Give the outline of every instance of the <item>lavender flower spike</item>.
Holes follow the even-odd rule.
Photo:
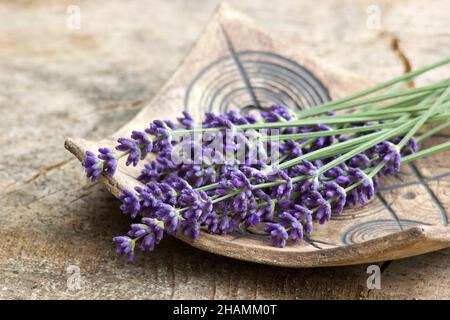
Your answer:
[[[124,214],[130,214],[131,217],[134,218],[137,216],[141,209],[141,205],[139,200],[135,193],[134,192],[127,189],[123,189],[123,194],[118,197],[122,202],[122,204],[120,208]]]
[[[134,240],[127,236],[121,236],[117,237],[114,237],[112,241],[117,243],[117,247],[116,252],[119,255],[126,254],[129,262],[133,261],[135,256],[134,252],[135,242]]]
[[[163,237],[164,230],[161,225],[162,223],[157,220],[152,218],[145,217],[141,219],[142,224],[131,224],[132,229],[128,233],[129,236],[137,237],[140,241],[139,246],[142,251],[154,251],[155,245],[159,244]]]
[[[193,129],[195,125],[195,123],[193,117],[188,112],[184,111],[182,112],[183,116],[184,117],[178,117],[177,119],[180,124],[186,129]]]
[[[119,144],[116,146],[116,150],[129,153],[127,159],[126,164],[127,166],[133,163],[133,167],[137,165],[141,156],[141,152],[139,147],[135,142],[134,140],[126,138],[119,138],[118,141]]]
[[[265,226],[265,231],[269,233],[270,235],[269,237],[272,242],[273,246],[279,247],[281,248],[285,246],[286,245],[286,241],[288,238],[288,234],[286,230],[281,224],[275,223],[266,223]]]
[[[82,161],[82,165],[85,169],[86,174],[88,178],[90,178],[93,182],[97,181],[100,174],[100,164],[97,157],[96,158],[95,154],[89,151],[86,151],[86,158]]]
[[[172,147],[171,124],[160,120],[154,120],[146,130],[144,131],[148,134],[154,136],[154,140],[153,151],[157,153],[162,152],[170,153],[172,151]]]
[[[145,132],[139,131],[132,131],[131,137],[139,147],[140,149],[140,159],[142,160],[146,157],[148,153],[152,152],[153,144],[152,140],[149,137]]]
[[[107,148],[99,148],[98,150],[100,154],[99,154],[98,158],[102,160],[103,160],[103,172],[107,174],[111,177],[113,176],[115,172],[117,167],[117,163],[118,163],[116,158],[113,154],[111,149]]]
[[[279,215],[280,220],[281,220],[280,224],[289,230],[288,233],[290,235],[292,242],[296,242],[303,239],[304,231],[303,226],[295,217],[288,213],[283,213]]]

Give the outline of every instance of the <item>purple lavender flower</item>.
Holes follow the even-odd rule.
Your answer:
[[[288,230],[288,234],[293,242],[297,242],[299,240],[303,239],[303,231],[304,233],[303,225],[292,215],[288,213],[281,213],[279,216],[280,219],[280,223],[284,228]]]
[[[100,154],[98,157],[99,159],[103,160],[103,172],[110,176],[111,177],[113,176],[116,170],[117,166],[117,160],[113,154],[111,149],[107,148],[99,148],[98,150]]]
[[[415,138],[411,138],[405,145],[401,150],[401,156],[407,156],[417,152],[419,149],[419,147]]]
[[[266,180],[271,181],[284,180],[285,182],[271,188],[272,189],[271,196],[274,198],[278,199],[287,198],[289,199],[291,197],[291,193],[293,189],[292,179],[290,177],[285,171],[278,169],[277,171],[272,174],[268,175],[268,179]]]
[[[377,156],[373,163],[374,167],[383,161],[387,162],[383,168],[380,173],[383,175],[393,175],[399,172],[400,168],[401,156],[395,145],[388,141],[384,141],[367,151],[369,157]]]
[[[239,113],[237,111],[231,110],[233,111],[229,111],[223,115],[235,125],[239,125],[250,124],[256,123],[257,119],[255,115],[252,115],[250,114],[243,117],[241,117]]]
[[[310,176],[315,176],[317,168],[310,162],[306,160],[303,160],[302,163],[295,165],[291,167],[291,173],[296,176],[303,176],[301,175]]]
[[[346,206],[352,206],[356,205],[359,200],[359,205],[364,205],[375,193],[375,189],[373,181],[361,170],[357,168],[348,168],[348,177],[340,177],[342,178],[335,181],[342,186],[348,187],[354,184],[359,183],[357,187],[351,190],[347,193]]]
[[[264,122],[276,122],[290,120],[292,117],[292,115],[288,108],[284,106],[275,104],[270,107],[269,111],[262,112],[260,113],[261,117],[266,121]]]
[[[345,170],[340,166],[336,166],[326,171],[323,175],[328,178],[332,179],[336,179],[341,176],[344,176],[345,174]]]
[[[197,221],[192,219],[188,219],[190,220],[184,220],[182,221],[181,226],[183,234],[190,236],[193,239],[191,240],[196,240],[198,237],[200,233],[200,228]]]
[[[140,210],[145,210],[150,214],[154,214],[156,210],[162,202],[159,198],[159,194],[154,190],[155,184],[149,184],[146,188],[142,188],[138,186],[135,187],[135,191],[139,194],[139,196],[142,200],[142,202],[140,202]],[[158,190],[160,191],[159,187]]]
[[[168,154],[172,151],[172,140],[171,131],[174,125],[169,122],[160,120],[155,120],[150,124],[149,128],[145,129],[145,132],[155,137],[154,139],[153,150],[156,153],[164,152]]]
[[[274,202],[272,198],[261,189],[253,190],[253,194],[260,204],[259,208],[253,213],[248,217],[247,223],[251,225],[261,222],[263,220],[269,221],[273,219],[273,216],[275,208]]]
[[[257,211],[252,214],[249,215],[245,218],[244,222],[246,226],[250,226],[255,225],[261,222],[261,218],[260,211]]]
[[[328,221],[331,217],[331,207],[329,203],[327,201],[327,205],[320,206],[317,210],[316,212],[315,219],[319,221],[319,224],[323,224]]]
[[[323,198],[320,192],[314,190],[301,194],[299,198],[299,203],[304,206],[311,210],[315,210],[315,214],[314,218],[319,221],[320,224],[322,224],[329,220],[331,216],[331,208],[330,203]]]
[[[377,177],[375,175],[372,179],[374,192],[376,194],[378,192],[379,188],[379,182]]]
[[[238,112],[234,111],[230,111],[220,115],[216,115],[210,112],[205,113],[205,119],[202,124],[203,128],[224,127],[232,130],[234,124],[235,125],[254,124],[257,120],[254,115],[249,115],[242,117],[240,117]]]
[[[131,224],[131,230],[127,233],[129,237],[138,238],[140,238],[144,236],[148,233],[149,229],[149,226],[145,224],[141,223],[137,224]]]
[[[153,251],[156,245],[160,242],[162,238],[164,233],[162,228],[158,226],[157,225],[153,232],[149,232],[139,243],[139,248],[140,246],[141,251]]]
[[[159,244],[163,237],[163,228],[159,225],[157,220],[152,218],[145,217],[141,219],[142,223],[138,224],[132,224],[131,227],[132,229],[128,232],[128,236],[133,237],[137,240],[139,240],[139,246],[142,251],[154,251],[155,245]]]
[[[378,187],[377,177],[370,178],[360,169],[370,169],[385,160],[386,165],[380,173],[384,175],[398,172],[401,156],[415,152],[418,146],[413,138],[399,152],[396,146],[402,137],[380,143],[372,148],[319,175],[317,170],[341,155],[306,161],[283,170],[275,168],[270,174],[264,174],[269,168],[266,161],[271,150],[278,146],[285,161],[328,146],[336,141],[344,141],[349,137],[327,136],[283,141],[280,145],[270,140],[267,146],[253,142],[258,136],[256,132],[243,133],[234,131],[235,126],[255,123],[257,119],[253,116],[242,117],[235,110],[220,114],[206,113],[202,126],[206,128],[219,128],[200,142],[184,141],[172,141],[172,131],[177,129],[175,124],[169,121],[154,120],[145,131],[133,131],[130,138],[120,138],[116,149],[128,154],[126,164],[135,166],[151,152],[156,152],[156,158],[146,164],[138,178],[146,187],[135,186],[135,192],[123,189],[121,210],[134,218],[140,213],[146,216],[141,223],[132,224],[127,236],[113,238],[119,254],[126,254],[130,261],[134,256],[135,243],[143,250],[152,250],[161,241],[164,231],[171,233],[181,232],[195,240],[200,234],[200,227],[207,229],[209,233],[223,234],[235,231],[242,222],[248,226],[263,222],[274,247],[284,247],[287,240],[298,241],[313,231],[313,219],[321,224],[329,220],[332,213],[340,214],[346,205],[365,204],[374,194]],[[95,181],[102,172],[112,176],[117,169],[117,160],[110,149],[102,148],[98,157],[88,151],[83,163],[88,177]],[[277,122],[288,121],[296,116],[282,105],[272,105],[269,111],[260,113],[265,122]],[[312,126],[279,128],[274,130],[275,134],[289,134],[315,132],[332,130],[327,125],[317,124]],[[195,128],[194,118],[185,111],[178,119],[178,126],[188,130]],[[172,151],[179,147],[190,152],[189,158],[192,162],[175,162]],[[257,185],[281,180],[285,181],[274,186],[262,188]],[[196,189],[217,182],[216,186],[203,191]],[[239,158],[227,159],[226,152],[237,154]],[[292,178],[303,177],[300,181],[293,183]],[[212,200],[223,197],[220,202]]]
[[[242,220],[246,218],[247,214],[252,214],[256,213],[257,204],[252,192],[250,189],[240,191],[233,199],[233,203],[232,206],[234,214],[240,214]]]
[[[280,144],[280,148],[279,146],[280,152],[284,155],[291,155],[297,157],[301,156],[303,153],[301,148],[300,147],[299,143],[296,142],[292,140],[288,140],[281,143]]]
[[[333,136],[324,136],[316,138],[303,139],[302,142],[305,142],[311,139],[313,140],[308,150],[307,149],[308,152],[320,149],[329,146],[333,143]],[[327,131],[331,130],[331,128],[325,125],[321,124],[316,124],[318,125],[302,127],[298,129],[299,134],[300,133],[306,133],[323,131]]]
[[[157,160],[153,160],[150,162],[145,164],[144,167],[141,172],[137,179],[143,183],[147,183],[153,181],[158,181],[159,178],[164,171],[166,167],[159,161]]]
[[[269,223],[265,223],[265,231],[269,233],[269,238],[272,242],[272,245],[278,247],[282,248],[286,245],[286,241],[288,238],[288,234],[286,230],[281,224],[267,222]]]
[[[214,234],[215,233],[218,231],[219,224],[219,220],[218,215],[214,212],[212,212],[206,216],[202,224],[208,228],[208,233]]]
[[[192,129],[195,127],[195,123],[193,118],[188,112],[184,111],[182,112],[183,116],[184,117],[178,117],[177,119],[180,124],[186,129]]]
[[[412,139],[408,140],[406,144],[401,148],[400,153],[402,157],[410,155],[418,151],[419,147],[415,138],[410,138]],[[403,136],[401,136],[393,139],[392,138],[392,143],[394,144],[398,144],[403,138]]]
[[[141,152],[139,147],[140,146],[136,144],[134,140],[126,138],[119,138],[118,141],[119,144],[116,146],[116,150],[124,152],[129,152],[126,163],[127,166],[133,163],[133,167],[137,165],[140,159]]]
[[[172,233],[177,232],[179,228],[180,224],[180,218],[176,211],[172,206],[165,204],[161,204],[157,210],[156,213],[158,219],[164,222],[164,228],[167,232]]]
[[[138,215],[141,210],[141,207],[140,202],[138,198],[134,192],[127,189],[124,189],[122,194],[118,197],[122,202],[122,206],[121,204],[120,208],[124,214],[130,214],[131,217],[134,218]]]
[[[227,214],[223,214],[221,217],[218,229],[218,233],[221,234],[225,234],[231,231],[230,226],[230,220]]]
[[[346,202],[345,206],[350,207],[355,206],[359,203],[358,202],[359,197],[358,190],[354,189],[351,190],[347,192]]]
[[[212,213],[213,207],[211,199],[207,195],[204,191],[198,191],[191,189],[184,189],[180,192],[180,196],[178,198],[177,207],[182,208],[188,208],[181,213],[184,219],[198,221],[202,223],[207,216]]]
[[[288,170],[291,177],[307,176],[311,178],[300,181],[294,184],[293,189],[296,191],[303,193],[307,193],[313,190],[317,190],[319,186],[319,181],[318,177],[315,177],[317,169],[312,163],[304,159],[301,164],[295,165]]]
[[[235,231],[239,226],[242,222],[242,216],[239,214],[235,214],[231,216],[231,220],[230,218],[228,229],[229,227],[229,232]]]
[[[331,182],[323,181],[322,184],[324,188],[320,191],[322,195],[330,204],[332,213],[341,214],[344,208],[346,201],[346,193],[344,189],[335,182]]]
[[[333,142],[333,136],[324,136],[316,139],[313,143],[311,147],[311,150],[316,150],[329,146],[334,143]],[[332,129],[331,128],[325,125],[319,124],[317,125],[312,127],[312,131],[310,132],[325,131],[329,131]]]
[[[305,233],[309,235],[312,234],[313,230],[313,222],[312,215],[309,215],[305,217],[304,224],[304,229]]]
[[[139,147],[140,151],[140,159],[143,160],[148,154],[148,153],[152,152],[153,144],[152,140],[151,140],[145,132],[139,131],[132,131],[131,137]]]
[[[245,174],[236,168],[228,166],[224,168],[224,172],[219,182],[219,186],[217,187],[215,191],[217,195],[222,196],[227,194],[232,191],[234,191],[238,189],[242,189],[247,188],[251,190],[252,186]]]
[[[129,262],[133,261],[135,255],[134,250],[136,243],[139,243],[139,246],[142,251],[153,251],[155,246],[162,240],[163,236],[163,228],[159,224],[157,220],[150,218],[142,218],[142,223],[138,224],[132,224],[127,236],[119,236],[113,238],[113,242],[117,242],[117,248],[116,253],[119,255],[126,254]],[[134,239],[130,238],[133,237]]]
[[[365,154],[361,153],[353,157],[347,161],[348,166],[355,168],[359,168],[364,169],[369,168],[371,165],[370,159]]]
[[[215,166],[213,165],[206,167],[199,164],[183,164],[180,168],[179,175],[188,182],[191,186],[195,188],[214,183],[218,180],[218,173]]]
[[[241,172],[249,179],[251,179],[253,184],[259,184],[265,182],[267,178],[267,175],[255,168],[247,166],[243,166],[242,168],[241,166]]]
[[[202,125],[205,128],[220,127],[224,127],[228,129],[232,129],[233,128],[233,124],[227,116],[222,114],[223,115],[215,115],[215,114],[211,112],[207,112],[206,114],[205,112],[205,119]]]
[[[200,202],[200,198],[198,192],[190,188],[184,188],[186,189],[182,189],[179,195],[178,200],[178,206],[182,208],[185,207],[189,207],[195,205],[196,205]]]
[[[126,254],[129,262],[133,261],[134,259],[135,254],[134,253],[135,241],[127,236],[121,236],[117,237],[114,237],[112,241],[117,243],[117,247],[116,252],[119,255]]]
[[[157,161],[162,165],[165,171],[169,171],[174,173],[179,169],[179,165],[175,163],[174,162],[172,159],[172,154],[168,153],[164,151],[162,151],[158,153],[156,160]]]
[[[100,174],[100,164],[97,157],[96,158],[95,154],[89,151],[86,151],[86,158],[82,161],[82,165],[85,169],[86,174],[88,178],[90,178],[93,182],[97,181]]]
[[[360,192],[359,196],[360,204],[364,206],[366,202],[374,196],[375,192],[374,183],[373,185],[373,180],[367,177],[362,181],[362,182],[359,188],[358,189]]]
[[[283,200],[279,202],[279,207],[282,212],[290,215],[299,220],[303,220],[308,216],[312,214],[312,211],[310,210],[306,207],[296,203],[293,201],[287,200]]]
[[[176,205],[177,201],[178,192],[168,183],[165,180],[158,185],[161,191],[161,195],[160,197],[163,202],[170,205]]]

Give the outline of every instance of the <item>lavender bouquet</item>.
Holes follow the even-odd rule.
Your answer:
[[[97,155],[88,150],[82,163],[88,177],[94,182],[102,175],[113,177],[119,161],[124,161],[127,166],[144,162],[143,169],[137,179],[141,183],[132,190],[125,189],[119,198],[122,202],[121,210],[133,218],[141,217],[139,222],[133,223],[127,235],[114,237],[118,254],[126,254],[129,261],[133,260],[136,245],[143,251],[152,251],[166,233],[183,233],[194,240],[201,236],[201,230],[213,234],[222,235],[232,232],[242,224],[248,226],[263,224],[273,246],[284,247],[288,241],[297,242],[319,225],[326,223],[332,215],[340,215],[346,207],[365,205],[378,190],[380,177],[398,174],[401,164],[450,148],[450,141],[418,152],[418,143],[450,125],[450,79],[418,88],[410,88],[409,83],[420,74],[450,62],[450,57],[441,61],[350,96],[299,112],[294,112],[282,105],[275,105],[257,115],[242,115],[234,111],[221,114],[206,113],[202,121],[198,122],[185,111],[175,123],[169,120],[154,120],[142,131],[132,131],[130,137],[119,138],[115,150],[100,148]]]

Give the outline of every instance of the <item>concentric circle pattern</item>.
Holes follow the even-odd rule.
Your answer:
[[[235,53],[240,65],[236,65],[236,61],[231,57],[224,57],[209,64],[197,74],[187,89],[184,106],[186,110],[198,116],[203,112],[210,111],[217,113],[221,113],[231,110],[241,110],[248,113],[253,109],[264,109],[275,103],[284,105],[295,110],[306,109],[330,100],[329,92],[322,83],[308,70],[294,61],[273,53],[257,51],[243,51]]]
[[[341,242],[347,245],[351,244],[360,243],[381,237],[391,234],[396,233],[402,230],[417,226],[423,225],[425,224],[418,221],[403,219],[397,221],[393,220],[387,220],[384,219],[380,220],[375,220],[369,221],[354,225],[346,230],[341,234]]]
[[[378,213],[387,209],[380,201],[374,201],[375,198],[371,198],[364,206],[346,207],[344,211],[340,215],[332,214],[331,220],[344,220],[355,219],[364,217]]]

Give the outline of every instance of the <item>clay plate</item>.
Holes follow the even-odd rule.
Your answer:
[[[176,72],[149,104],[144,107],[135,118],[111,136],[99,141],[89,141],[81,139],[66,139],[65,147],[80,160],[84,158],[86,150],[96,150],[101,146],[114,147],[117,137],[128,136],[132,130],[145,128],[152,119],[174,119],[184,109],[198,117],[207,110],[218,112],[234,109],[243,109],[242,113],[265,108],[274,103],[281,103],[295,109],[309,108],[329,100],[347,95],[370,85],[368,81],[317,60],[299,46],[270,36],[259,29],[251,20],[227,6],[222,5],[205,29],[202,35]],[[405,166],[400,177],[382,181],[382,189],[374,200],[363,208],[348,210],[322,226],[316,226],[312,236],[299,244],[291,244],[282,249],[272,247],[264,233],[257,228],[247,229],[243,227],[233,234],[226,236],[214,236],[203,232],[197,241],[193,242],[180,234],[176,237],[200,249],[233,258],[267,264],[291,267],[308,267],[358,264],[407,257],[445,248],[450,246],[450,231],[445,207],[450,207],[449,192],[449,162],[445,160],[449,153],[432,157],[423,162]],[[100,181],[113,195],[118,196],[123,188],[132,188],[140,183],[135,179],[141,168],[126,167],[122,161],[113,179],[101,177]]]

